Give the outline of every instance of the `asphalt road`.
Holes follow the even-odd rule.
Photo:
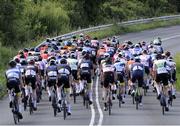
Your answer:
[[[48,101],[47,94],[44,92],[43,100],[38,105],[38,111],[33,113],[34,114],[30,116],[28,112],[23,112],[24,119],[19,124],[26,125],[122,125],[164,125],[176,125],[174,124],[180,125],[180,93],[177,94],[177,99],[173,102],[173,106],[171,107],[169,112],[162,116],[160,104],[156,99],[156,96],[150,89],[148,93],[143,99],[143,106],[138,110],[135,109],[135,105],[133,105],[131,97],[127,95],[125,101],[126,103],[121,106],[123,107],[119,109],[117,100],[113,101],[112,115],[110,117],[107,112],[103,112],[103,106],[101,90],[102,90],[99,85],[98,80],[95,79],[93,85],[94,94],[93,95],[93,105],[90,109],[86,109],[82,104],[82,98],[78,96],[77,104],[72,104],[72,115],[65,120],[63,120],[62,113],[59,113],[57,117],[53,117],[53,111],[51,105]],[[132,40],[133,42],[146,41],[150,41],[155,38],[160,37],[164,40],[163,45],[165,49],[171,51],[174,55],[178,52],[180,52],[180,42],[179,44],[180,36],[180,26],[174,26],[172,27],[160,28],[152,30],[148,30],[140,32],[135,33],[131,33],[119,36],[118,36],[121,41],[128,40]],[[0,125],[5,125],[14,124],[13,120],[12,115],[8,106],[9,101],[7,97],[0,101]]]

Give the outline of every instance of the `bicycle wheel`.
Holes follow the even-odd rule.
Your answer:
[[[109,96],[108,108],[109,112],[109,115],[111,115],[111,101]]]
[[[18,116],[14,111],[13,114],[14,124],[16,124],[20,121],[18,121]]]
[[[54,116],[54,118],[57,114],[57,106],[55,94],[52,94],[52,104]]]
[[[74,105],[76,102],[76,90],[74,85],[73,89],[73,93]]]
[[[162,106],[162,113],[164,116],[165,112],[165,106]]]
[[[65,101],[63,101],[63,115],[64,121],[66,118],[67,110]]]
[[[30,116],[33,112],[33,106],[32,97],[30,95],[29,102],[29,110]]]
[[[132,98],[133,104],[135,104],[135,97],[133,95]]]
[[[121,108],[122,101],[122,97],[119,93],[119,108]]]
[[[89,107],[89,98],[87,92],[86,94],[85,101],[86,105],[86,109],[90,108]]]
[[[139,100],[137,98],[136,103],[136,110],[138,110]]]

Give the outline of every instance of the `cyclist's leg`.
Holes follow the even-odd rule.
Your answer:
[[[57,92],[58,104],[59,102],[58,107],[61,107],[61,102],[62,98],[61,95],[62,83],[63,79],[62,78],[58,78],[57,89],[56,88]]]
[[[103,78],[103,94],[104,106],[104,110],[107,111],[107,107],[108,97],[109,83],[109,79],[108,76],[110,76],[106,73],[104,73]]]
[[[91,106],[93,100],[92,97],[92,85],[91,74],[87,74],[86,77],[87,81],[86,79],[87,83],[87,87],[89,96],[89,102]]]
[[[120,90],[119,89],[120,92],[118,94],[122,95],[118,97],[120,98],[121,96],[122,100],[122,103],[124,103],[125,93],[125,86],[124,75],[122,74],[118,74],[117,76],[117,80],[120,82],[118,83]]]
[[[67,102],[67,109],[68,115],[71,115],[71,106],[70,93],[70,84],[68,79],[66,79],[63,81],[64,85],[64,92],[66,97],[65,98]]]
[[[47,83],[47,90],[49,98],[49,102],[50,100],[51,102],[52,92],[54,85],[56,85],[56,80],[48,80]]]
[[[156,79],[155,77],[154,85],[156,89],[157,93],[157,99],[160,99],[161,96],[160,91],[161,87],[160,89],[161,84],[160,86],[161,79],[159,74],[156,74]]]
[[[168,82],[168,74],[166,73],[164,73],[160,75],[162,83],[163,83],[164,91],[165,96],[166,100],[166,111],[170,110],[168,108],[168,93],[169,89]]]
[[[33,105],[35,111],[36,109],[37,111],[37,96],[36,87],[37,89],[36,81],[36,77],[32,77],[31,80],[32,96],[33,101],[34,107]]]

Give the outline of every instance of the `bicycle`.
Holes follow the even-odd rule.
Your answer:
[[[19,109],[18,105],[18,101],[15,91],[14,93],[14,89],[11,90],[12,102],[12,112],[15,125],[16,124],[20,122],[19,116],[18,113],[18,109]]]

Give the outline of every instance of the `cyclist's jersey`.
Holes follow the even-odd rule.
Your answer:
[[[46,65],[47,64],[43,61],[41,61],[37,62],[39,63],[39,68],[40,70],[44,70]]]
[[[93,48],[89,47],[84,46],[83,49],[84,50],[89,51],[87,52],[91,53],[92,49]]]
[[[97,53],[98,58],[99,56],[103,56],[106,52],[106,50],[104,49],[99,49]]]
[[[90,60],[82,59],[80,63],[79,64],[80,72],[83,73],[91,73],[91,71],[93,68],[93,62]]]
[[[132,66],[132,65],[134,62],[134,60],[129,60],[128,62],[127,60],[128,69],[130,70]]]
[[[19,69],[17,68],[12,68],[8,70],[7,70],[5,74],[8,81],[13,80],[20,80],[21,76],[21,73]]]
[[[102,72],[105,73],[113,72],[114,73],[116,69],[114,65],[113,64],[109,64],[105,63],[102,65]]]
[[[157,74],[168,73],[167,69],[166,68],[167,63],[166,60],[162,59],[158,60],[155,60],[153,66],[153,70],[157,72]]]
[[[125,63],[123,62],[116,62],[115,64],[114,62],[115,69],[116,67],[116,71],[117,75],[119,73],[124,73],[125,69]]]
[[[98,47],[99,43],[98,40],[91,40],[91,45],[94,47]]]
[[[77,70],[78,68],[78,60],[76,59],[68,58],[67,61],[71,68],[71,70]]]
[[[147,67],[151,67],[151,56],[149,55],[142,55],[140,56],[141,62],[142,64]]]
[[[53,80],[57,78],[58,72],[57,66],[55,65],[50,65],[52,66],[48,66],[46,70],[46,75],[47,73],[48,78]]]
[[[20,69],[21,65],[20,63],[17,63],[16,67],[19,69]]]
[[[29,65],[26,67],[25,74],[26,77],[29,76],[35,77],[37,75],[38,71],[37,67],[36,67],[32,65]]]
[[[142,49],[140,48],[136,48],[136,46],[133,50],[132,54],[135,55],[140,55],[142,51]]]
[[[167,61],[166,69],[169,71],[173,71],[176,70],[176,63],[173,61]]]
[[[58,65],[57,66],[58,71],[59,77],[58,75],[59,78],[64,77],[69,77],[69,76],[71,73],[71,69],[69,65],[65,64],[60,64]]]
[[[24,74],[25,76],[25,70],[27,66],[23,66],[21,65],[20,69],[22,77]]]
[[[124,50],[123,53],[124,53],[124,57],[127,58],[132,58],[132,53],[128,50]]]
[[[132,64],[131,68],[131,72],[134,73],[139,72],[143,74],[144,72],[144,65],[141,63],[136,63],[136,62]]]
[[[154,45],[154,47],[157,52],[157,53],[161,53],[162,54],[163,53],[163,49],[162,46],[158,45]]]

